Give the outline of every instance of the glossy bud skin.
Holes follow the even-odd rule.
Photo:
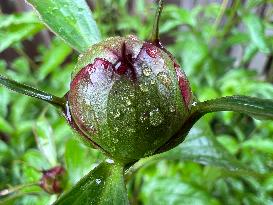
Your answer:
[[[93,46],[85,53],[79,57],[78,63],[72,76],[72,80],[70,90],[67,96],[70,113],[74,128],[84,137],[84,139],[102,150],[111,157],[116,160],[125,163],[129,163],[137,160],[143,157],[152,155],[159,148],[167,142],[178,130],[188,116],[192,99],[192,95],[188,81],[185,75],[178,65],[170,55],[158,46],[140,40],[134,36],[129,36],[125,37],[115,37],[109,38]]]

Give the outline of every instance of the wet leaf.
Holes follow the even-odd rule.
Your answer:
[[[71,140],[68,140],[65,146],[65,156],[64,154],[66,166],[68,171],[69,179],[72,185],[76,184],[85,173],[86,173],[83,167],[85,164],[89,164],[89,169],[90,167],[89,160],[86,159],[86,157],[84,147],[79,141],[73,139],[69,139]]]
[[[72,1],[68,0],[46,0],[42,1],[38,0],[28,0],[29,3],[36,9],[40,16],[43,22],[55,33],[65,40],[69,45],[80,52],[86,51],[88,47],[89,47],[100,40],[100,34],[95,21],[92,16],[92,13],[89,8],[87,4],[84,0],[76,0]]]
[[[156,178],[152,179],[149,183],[145,183],[145,185],[141,191],[141,198],[145,201],[147,205],[161,204],[176,205],[187,205],[191,204],[196,205],[217,205],[220,203],[208,193],[203,190],[197,186],[184,182],[177,178],[166,177],[162,178]]]
[[[81,205],[92,204],[96,205],[101,204],[114,205],[116,204],[120,205],[124,205],[128,204],[127,193],[123,177],[123,167],[117,164],[105,162],[103,162],[82,179],[69,191],[59,198],[54,204],[57,205]]]
[[[52,128],[50,124],[45,117],[45,116],[42,115],[37,121],[34,126],[33,129],[35,136],[36,142],[40,151],[42,152],[45,157],[50,163],[53,167],[54,166],[57,164],[57,157],[55,145],[54,140],[53,132]]]
[[[0,76],[0,84],[8,88],[9,89],[19,93],[33,97],[47,102],[53,105],[62,107],[63,109],[64,105],[64,99],[60,98],[45,92],[32,87],[24,84],[19,83],[13,80],[7,78],[1,75]]]
[[[211,131],[209,127],[205,122],[201,120],[192,128],[184,142],[177,147],[165,153],[160,154],[159,157],[163,159],[179,160],[186,161],[193,161],[202,164],[206,165],[215,166],[229,170],[229,171],[244,170],[245,166],[235,159],[232,155],[227,152],[223,146],[217,142]]]
[[[1,29],[0,34],[0,52],[1,52],[15,43],[21,41],[34,35],[40,31],[43,27],[41,24],[37,23],[33,24],[27,24],[11,25],[10,27],[3,29]]]
[[[245,15],[243,18],[243,20],[247,27],[249,31],[249,34],[253,42],[262,52],[269,53],[270,51],[270,50],[266,41],[266,37],[265,32],[264,25],[261,19],[257,16],[253,14],[248,14],[250,15]]]
[[[0,131],[8,134],[11,134],[14,130],[13,128],[8,121],[0,116]]]
[[[39,69],[37,75],[38,73],[38,76],[39,80],[43,80],[48,74],[52,73],[52,71],[62,64],[67,57],[71,52],[72,50],[69,46],[59,39],[54,39],[49,50],[47,50],[43,57],[43,63]]]
[[[204,102],[198,103],[197,107],[195,107],[199,110],[196,112],[199,112],[203,114],[212,112],[227,111],[231,111],[246,114],[250,116],[258,119],[262,119],[273,120],[273,100],[269,99],[263,99],[245,96],[228,96],[226,97],[218,98],[213,100],[209,100]]]

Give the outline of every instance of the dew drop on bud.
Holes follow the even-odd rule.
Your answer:
[[[115,119],[119,117],[120,116],[120,112],[118,111],[117,111],[114,116]]]
[[[164,119],[158,108],[154,110],[149,113],[150,116],[149,117],[150,123],[151,125],[156,126],[160,125],[163,121]]]
[[[140,90],[143,92],[148,92],[148,86],[145,84],[140,84],[139,87],[140,85]]]
[[[152,72],[151,68],[150,68],[147,66],[143,66],[143,71],[142,71],[144,75],[144,76],[149,77],[150,76]]]
[[[171,81],[167,74],[163,72],[160,72],[157,77],[158,77],[158,78],[162,83],[163,84],[167,87],[169,87],[171,85]]]
[[[156,82],[154,79],[150,81],[151,85],[154,85]]]
[[[169,110],[171,111],[169,112],[175,112],[175,107],[172,105],[171,105]]]

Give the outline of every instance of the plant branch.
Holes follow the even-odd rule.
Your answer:
[[[174,136],[154,153],[155,154],[161,153],[169,150],[175,147],[179,144],[182,143],[195,123],[203,116],[208,113],[223,111],[231,111],[246,114],[252,117],[259,119],[273,120],[273,100],[265,99],[261,99],[252,97],[244,96],[229,96],[206,101],[204,102],[196,102],[191,109],[191,112],[188,118],[183,123],[180,128]]]
[[[265,99],[261,99],[252,97],[244,96],[226,96],[228,97],[224,97],[206,101],[204,102],[197,103],[196,110],[202,115],[213,112],[226,111],[231,111],[246,114],[259,119],[266,119],[273,120],[273,100]]]
[[[163,8],[163,0],[159,0],[157,10],[154,21],[152,33],[150,39],[151,42],[154,43],[158,43],[159,41],[159,24],[160,18]]]
[[[22,84],[15,81],[7,78],[1,75],[0,76],[0,84],[8,88],[9,89],[19,93],[45,101],[55,106],[59,107],[63,109],[65,108],[65,100],[64,98],[60,98],[51,94],[45,92],[29,86],[27,85]]]

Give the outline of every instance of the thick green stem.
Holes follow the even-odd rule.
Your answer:
[[[265,99],[261,99],[252,97],[242,96],[227,96],[229,97],[224,97],[199,103],[197,103],[196,109],[199,113],[203,115],[207,113],[222,111],[232,111],[249,115],[255,118],[262,119],[266,119],[273,120],[273,100]]]
[[[59,107],[63,109],[65,108],[65,100],[64,98],[60,98],[51,94],[39,90],[23,84],[17,82],[13,80],[7,78],[1,75],[0,76],[0,84],[1,84],[9,89],[19,93],[33,97],[47,102],[55,106]]]
[[[155,17],[153,27],[152,33],[150,39],[151,42],[154,43],[158,43],[159,41],[159,24],[160,18],[163,8],[163,0],[159,0],[158,5],[157,11]]]
[[[197,102],[192,106],[190,114],[188,118],[181,126],[181,127],[173,137],[164,145],[157,150],[155,154],[164,152],[171,149],[175,147],[182,142],[183,142],[188,133],[195,123],[203,116],[208,113],[223,111],[231,111],[249,115],[252,117],[260,119],[273,120],[273,100],[267,99],[261,99],[252,97],[244,96],[229,96],[206,101],[204,102]]]

